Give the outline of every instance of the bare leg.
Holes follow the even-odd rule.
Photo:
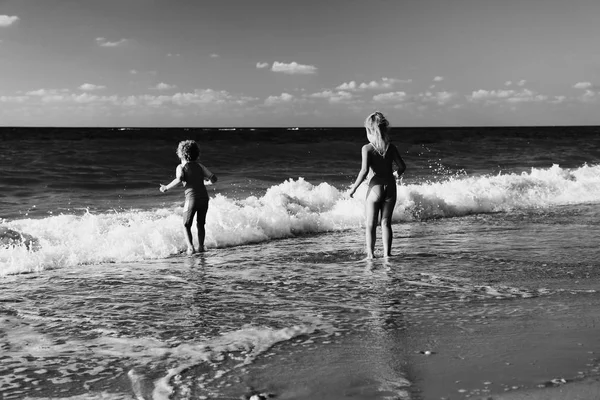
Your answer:
[[[190,226],[184,225],[185,231],[185,235],[187,247],[187,254],[191,254],[195,253],[195,248],[194,250],[192,235]]]
[[[382,238],[384,250],[384,257],[391,257],[391,251],[392,241],[393,235],[391,226],[393,210],[394,210],[396,200],[395,195],[392,201],[391,199],[383,203],[382,210],[381,226],[382,228]]]
[[[374,191],[376,190],[371,190],[367,196],[366,203],[366,246],[367,258],[371,260],[374,256],[374,252],[376,239],[376,231],[380,209],[380,205],[377,201],[378,196]]]
[[[205,234],[205,228],[204,224],[199,223],[197,224],[198,236],[199,245],[198,250],[200,252],[204,252],[205,250],[204,246]]]
[[[198,252],[204,252],[205,250],[204,244],[205,238],[206,233],[205,228],[206,215],[208,210],[208,199],[206,202],[201,208],[198,212],[196,221],[197,225],[198,237],[199,245]]]

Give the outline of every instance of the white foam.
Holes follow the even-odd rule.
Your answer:
[[[22,245],[0,247],[0,275],[77,265],[111,262],[125,262],[162,258],[178,253],[185,248],[180,207],[168,209],[76,215],[61,215],[38,219],[15,220],[4,224],[8,229],[31,235],[39,241],[37,249],[29,249]],[[415,184],[399,186],[393,221],[409,221],[501,211],[508,212],[517,209],[546,207],[555,205],[600,202],[600,166],[585,166],[575,169],[564,169],[555,165],[547,169],[532,169],[530,173],[454,177],[442,182]],[[262,197],[250,197],[238,200],[219,195],[211,200],[206,223],[206,247],[223,247],[259,242],[302,234],[358,228],[364,225],[364,199],[367,189],[364,183],[353,198],[328,183],[312,184],[301,178],[295,180],[291,179],[268,189]]]

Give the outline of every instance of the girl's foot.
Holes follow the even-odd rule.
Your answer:
[[[195,249],[192,247],[193,248],[188,248],[186,252],[188,254],[186,255],[191,255],[195,253]]]
[[[206,248],[204,246],[200,246],[198,249],[198,252],[201,253],[206,252]]]

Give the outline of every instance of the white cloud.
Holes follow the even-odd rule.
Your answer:
[[[517,82],[516,85],[521,87],[525,85],[527,81],[525,80],[521,80]]]
[[[345,102],[349,101],[353,99],[352,93],[345,91],[341,91],[335,92],[330,90],[326,90],[321,92],[311,94],[309,97],[314,98],[320,98],[327,99],[331,103],[336,103]]]
[[[7,27],[11,25],[19,20],[19,17],[17,16],[0,15],[0,27]]]
[[[371,81],[367,83],[361,83],[357,88],[363,90],[372,89],[389,89],[400,83],[411,83],[412,81],[411,79],[405,80],[400,79],[383,77],[380,81]]]
[[[173,89],[177,87],[176,85],[172,85],[162,82],[159,83],[153,87],[150,88],[150,89],[162,91],[163,90],[168,90]]]
[[[512,81],[509,80],[505,82],[505,86],[511,86],[512,85]]]
[[[356,82],[355,81],[351,81],[347,83],[345,82],[335,88],[338,90],[342,90],[345,91],[349,90],[351,90],[349,91],[356,90],[357,86]]]
[[[289,103],[293,101],[294,100],[294,96],[290,94],[284,92],[279,96],[269,96],[265,101],[265,105],[270,106],[271,106],[284,103]]]
[[[271,70],[274,72],[279,72],[289,74],[315,74],[317,71],[317,67],[310,65],[299,64],[295,62],[287,63],[279,62],[275,61],[272,66]]]
[[[5,103],[23,103],[30,99],[26,96],[0,96],[0,102]]]
[[[384,93],[373,96],[373,100],[376,102],[383,103],[395,103],[405,101],[407,98],[407,93],[402,91],[395,91],[397,92],[392,92]]]
[[[256,68],[260,69],[267,68],[269,67],[269,63],[263,62],[257,62],[256,67]]]
[[[157,113],[177,114],[182,115],[186,114],[193,115],[203,114],[212,115],[216,113],[244,113],[251,104],[259,100],[258,98],[209,89],[198,89],[192,92],[184,92],[167,95],[160,94],[152,95],[131,95],[127,96],[109,95],[97,95],[90,92],[78,93],[70,93],[64,89],[42,89],[30,92],[25,96],[0,96],[0,103],[10,103],[33,107],[37,110],[43,110],[43,105],[64,107],[64,110],[76,110],[94,112],[104,112],[112,109],[112,112],[145,115]]]
[[[102,37],[97,37],[96,40],[97,44],[102,47],[117,47],[123,45],[127,42],[127,39],[120,39],[119,41],[113,42],[108,41],[106,38]]]
[[[573,87],[577,89],[588,89],[592,87],[593,86],[591,82],[577,82]]]
[[[440,76],[435,76],[437,77],[434,77],[433,81],[438,82],[440,82],[444,80],[444,77]]]
[[[533,102],[543,102],[548,100],[548,96],[537,94],[529,89],[513,90],[480,90],[474,91],[467,99],[472,102],[483,102],[489,104],[495,104],[501,102],[501,101],[514,104],[514,103]]]
[[[178,53],[169,53],[168,52],[167,57],[180,57],[180,54]]]
[[[133,75],[139,74],[137,73],[139,72],[135,69],[131,69],[130,71],[129,69],[129,73]]]
[[[91,91],[104,89],[107,87],[105,86],[92,84],[90,83],[85,83],[80,86],[79,87],[80,90],[87,91]]]
[[[213,53],[209,55],[211,56],[209,57],[214,58],[219,58],[220,56],[219,54]]]
[[[55,95],[63,93],[67,93],[70,91],[67,89],[42,89],[44,88],[36,90],[26,92],[25,94],[29,96],[42,96]]]
[[[590,90],[586,89],[584,93],[578,97],[578,101],[579,100],[585,103],[596,101],[597,97],[596,93]]]
[[[422,93],[418,96],[422,101],[429,102],[433,102],[439,105],[444,105],[448,103],[456,97],[456,93],[444,91],[440,92],[428,92]]]

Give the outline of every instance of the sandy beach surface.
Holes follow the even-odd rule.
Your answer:
[[[420,350],[412,359],[413,397],[428,400],[437,399],[444,400],[470,398],[491,400],[558,399],[600,400],[600,336],[598,332],[600,325],[600,303],[598,294],[590,291],[589,296],[572,296],[568,293],[549,298],[514,300],[506,304],[505,312],[508,317],[484,321],[466,320],[460,321],[454,326],[445,326],[432,332],[422,331],[411,348]]]

